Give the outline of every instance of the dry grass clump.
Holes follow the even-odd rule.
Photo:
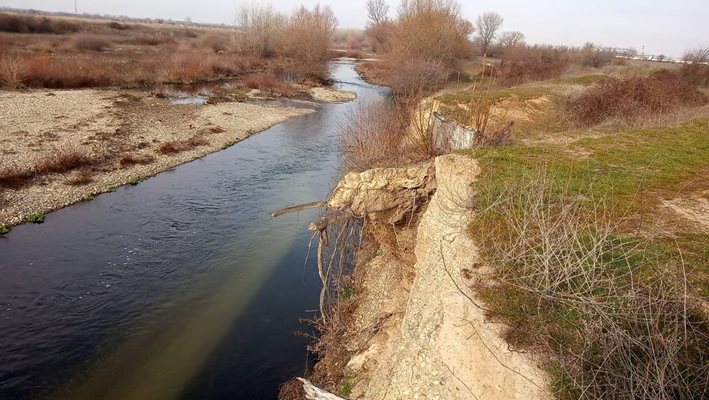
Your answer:
[[[165,155],[173,155],[182,152],[191,150],[197,147],[203,146],[209,144],[209,142],[203,138],[196,136],[186,140],[165,142],[158,147],[158,152]]]
[[[125,168],[134,165],[146,165],[151,163],[155,161],[155,157],[145,154],[130,154],[123,156],[120,160],[120,165]]]
[[[95,161],[77,149],[72,147],[65,147],[56,149],[47,153],[33,165],[29,166],[22,166],[12,163],[6,165],[0,166],[0,187],[17,188],[29,183],[33,179],[40,176],[55,173],[61,173],[86,166],[90,165]]]
[[[19,87],[25,79],[27,74],[27,66],[24,60],[17,54],[8,52],[9,53],[0,53],[0,85],[16,88],[14,87]]]
[[[60,173],[91,164],[92,160],[82,152],[77,149],[72,147],[62,148],[50,152],[34,166],[33,171],[35,175],[42,175],[52,173]]]
[[[683,257],[678,254],[667,254],[648,241],[635,239],[620,232],[623,219],[613,218],[603,202],[561,191],[542,173],[525,183],[506,185],[503,191],[482,192],[492,205],[480,214],[473,230],[483,238],[485,257],[496,266],[497,284],[478,288],[492,316],[507,321],[506,339],[515,347],[542,347],[550,356],[547,366],[553,377],[552,388],[561,399],[699,399],[706,394],[709,359],[709,327],[700,306],[687,297]]]
[[[11,163],[0,166],[0,187],[15,188],[20,187],[32,179],[33,173],[31,169],[21,167],[14,163]]]
[[[67,180],[66,184],[70,186],[80,186],[88,184],[94,181],[95,172],[89,169],[82,169],[73,177]]]
[[[344,156],[344,167],[346,171],[361,171],[376,167],[385,167],[395,165],[401,161],[402,155],[401,147],[405,136],[405,114],[392,101],[384,104],[374,103],[361,103],[357,109],[350,114],[347,122],[341,129],[341,134],[339,140],[339,145]]]
[[[277,87],[280,83],[273,73],[260,73],[252,76],[246,79],[245,84],[246,87],[252,89],[257,89],[261,90],[266,89],[271,89]]]
[[[106,37],[90,33],[81,33],[74,37],[73,44],[76,49],[82,51],[95,51],[95,52],[107,50],[112,46],[112,42]]]
[[[46,55],[40,55],[32,57],[26,60],[26,72],[23,82],[26,86],[53,88],[73,88],[103,86],[109,86],[117,81],[117,72],[104,60],[84,54],[68,57],[54,57]]]
[[[206,132],[214,134],[226,132],[226,129],[223,128],[218,126],[213,126],[215,127],[210,127],[205,129]]]
[[[705,104],[708,100],[696,87],[686,82],[673,72],[662,70],[647,77],[633,77],[622,79],[609,79],[596,86],[589,89],[579,97],[571,101],[569,105],[569,111],[573,118],[581,125],[589,126],[597,124],[609,119],[616,119],[629,122],[639,118],[648,118],[669,112],[682,106],[695,106]]]
[[[210,49],[215,53],[226,52],[229,48],[229,39],[226,35],[216,32],[212,32],[202,37],[201,42],[202,46]]]

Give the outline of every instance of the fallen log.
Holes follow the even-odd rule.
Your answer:
[[[303,388],[306,394],[306,399],[311,400],[347,400],[326,391],[315,386],[311,383],[305,379],[301,378],[296,378],[303,383]]]
[[[324,207],[327,203],[324,201],[318,201],[314,202],[311,202],[284,208],[275,211],[271,213],[271,217],[277,217],[289,213],[296,212],[308,209],[319,208]]]

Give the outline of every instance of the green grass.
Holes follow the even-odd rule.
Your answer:
[[[341,298],[344,300],[348,300],[354,297],[355,293],[353,288],[347,287],[343,289],[341,293]]]
[[[337,395],[341,397],[346,397],[350,396],[352,392],[353,386],[349,379],[345,379],[341,384],[337,391]]]
[[[0,236],[3,235],[7,234],[11,231],[11,227],[8,226],[3,224],[0,224]]]
[[[551,82],[560,84],[577,85],[589,86],[600,83],[612,78],[610,76],[602,74],[588,74],[590,75],[585,75],[563,78],[551,81]]]
[[[126,182],[130,185],[134,186],[138,185],[141,181],[142,180],[137,178],[133,178]]]
[[[40,213],[34,213],[36,214],[32,214],[26,218],[26,221],[31,223],[40,224],[45,222],[45,215]]]
[[[610,217],[625,222],[621,225],[614,243],[622,247],[626,243],[643,243],[642,251],[619,255],[610,250],[604,256],[604,265],[610,275],[628,279],[626,272],[632,270],[636,284],[651,288],[659,274],[678,275],[678,270],[686,271],[690,296],[709,296],[709,232],[694,232],[679,228],[670,235],[662,235],[650,240],[644,235],[655,228],[656,214],[662,198],[672,198],[683,192],[701,193],[709,187],[709,120],[695,120],[676,127],[629,130],[591,138],[592,132],[575,132],[583,138],[572,144],[564,146],[547,144],[525,147],[481,149],[466,152],[481,162],[482,174],[475,185],[479,190],[476,207],[481,212],[468,229],[480,246],[482,255],[493,262],[499,258],[506,244],[518,239],[506,227],[506,222],[496,210],[498,199],[513,188],[519,188],[542,173],[549,180],[549,204],[563,204],[563,199],[573,197],[584,199],[581,205],[591,216],[600,199]],[[522,285],[510,283],[510,279],[523,279],[525,265],[497,265],[496,269],[509,280],[492,287],[478,288],[478,294],[491,311],[492,316],[506,322],[509,327],[504,336],[512,346],[520,348],[565,348],[576,354],[583,354],[592,364],[597,363],[593,352],[583,347],[586,339],[581,333],[584,317],[581,311],[561,302],[551,301],[521,289]],[[559,398],[578,398],[580,390],[555,358],[544,366],[551,375],[552,388]],[[595,295],[603,296],[605,288],[597,287]]]
[[[702,181],[709,166],[709,120],[697,120],[672,128],[658,128],[628,131],[595,138],[582,139],[566,148],[553,145],[547,145],[476,150],[469,153],[480,161],[484,171],[489,171],[483,178],[501,190],[510,182],[527,179],[540,168],[544,167],[554,179],[553,184],[559,192],[563,190],[579,191],[590,187],[594,196],[610,196],[614,203],[624,207],[629,205],[641,186],[646,190],[671,193],[684,187],[688,181]],[[591,152],[586,160],[573,152]]]
[[[506,89],[496,90],[478,89],[474,91],[463,91],[445,95],[438,97],[442,102],[449,105],[457,103],[464,103],[473,100],[484,100],[499,101],[514,98],[526,100],[548,95],[554,94],[553,88],[546,86],[522,86]]]

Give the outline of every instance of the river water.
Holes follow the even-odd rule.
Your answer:
[[[297,320],[316,315],[320,285],[312,257],[306,262],[308,243],[307,224],[316,217],[317,210],[271,218],[270,212],[281,207],[323,199],[338,177],[340,157],[337,145],[338,127],[356,107],[356,103],[322,105],[316,113],[292,119],[226,149],[160,174],[141,183],[49,214],[44,225],[21,225],[0,240],[0,399],[275,399],[279,383],[304,372],[307,362],[306,339],[293,333],[309,329]],[[358,102],[383,101],[385,90],[362,82],[349,62],[332,62],[332,73],[341,88],[358,93]]]

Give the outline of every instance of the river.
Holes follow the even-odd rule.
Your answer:
[[[293,333],[307,329],[298,318],[316,316],[320,283],[312,257],[306,262],[309,239],[305,226],[317,216],[314,210],[271,219],[270,212],[281,207],[323,199],[339,175],[340,155],[337,146],[338,128],[360,102],[383,101],[385,89],[365,83],[357,75],[351,62],[337,61],[331,64],[333,77],[341,88],[358,93],[358,102],[322,105],[316,113],[298,117],[251,137],[234,146],[150,178],[136,186],[128,186],[49,214],[44,224],[19,226],[0,240],[0,399],[274,399],[279,384],[304,372],[308,359],[306,339]]]

